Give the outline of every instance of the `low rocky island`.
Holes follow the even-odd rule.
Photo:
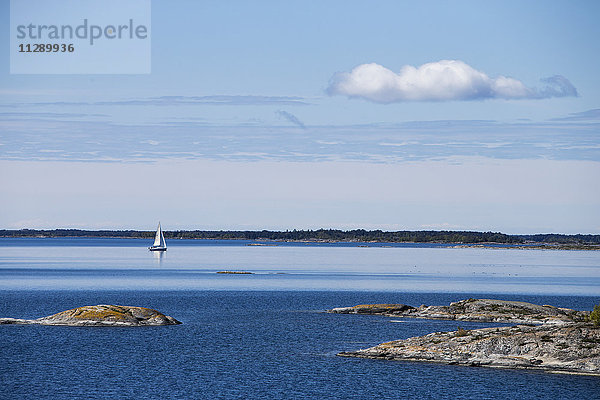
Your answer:
[[[340,356],[393,360],[424,361],[459,365],[542,370],[549,372],[600,375],[600,328],[588,321],[590,313],[545,305],[541,306],[523,302],[483,299],[468,299],[445,306],[427,306],[413,307],[401,304],[371,304],[332,309],[332,313],[378,314],[387,316],[454,320],[514,323],[521,324],[516,326],[465,330],[460,328],[452,332],[437,332],[422,336],[388,342],[366,349],[339,353]]]
[[[579,311],[547,305],[542,306],[524,302],[487,299],[468,299],[452,303],[447,306],[431,306],[423,305],[416,307],[403,304],[369,304],[337,308],[327,311],[332,313],[357,314],[376,314],[397,317],[401,317],[489,322],[532,324],[558,324],[584,321],[589,312]]]
[[[96,305],[94,306],[85,306],[65,311],[49,316],[31,320],[12,318],[0,318],[0,324],[30,324],[51,325],[74,326],[144,326],[177,325],[182,323],[173,318],[165,315],[156,310],[148,308],[131,306],[107,305]]]
[[[242,275],[246,275],[253,274],[253,272],[245,271],[239,271],[225,270],[223,271],[218,271],[215,273],[220,274],[225,274]]]

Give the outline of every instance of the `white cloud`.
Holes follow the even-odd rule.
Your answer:
[[[349,72],[338,73],[333,76],[327,89],[328,94],[362,98],[379,103],[386,103],[416,101],[436,101],[471,100],[497,98],[506,99],[532,99],[554,97],[577,96],[577,90],[567,79],[559,75],[543,79],[545,86],[539,89],[526,87],[520,80],[503,76],[492,78],[459,60],[441,60],[441,61],[424,64],[418,67],[407,65],[401,68],[400,72],[396,73],[376,63],[361,64]]]

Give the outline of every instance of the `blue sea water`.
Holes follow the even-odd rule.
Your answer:
[[[338,352],[368,347],[382,342],[438,331],[494,326],[489,324],[450,321],[400,320],[377,316],[328,314],[322,311],[333,307],[369,303],[442,304],[470,297],[492,297],[589,310],[600,301],[600,253],[588,252],[451,249],[432,247],[280,246],[248,246],[240,242],[174,244],[161,259],[145,250],[146,243],[122,239],[95,239],[74,245],[69,239],[0,241],[0,316],[35,318],[83,305],[100,304],[138,305],[155,308],[184,322],[177,326],[132,328],[81,328],[48,326],[0,326],[0,399],[138,399],[142,398],[189,399],[397,399],[600,399],[600,378],[410,362],[353,359],[337,357]],[[219,275],[214,272],[225,269],[251,270],[255,275]]]

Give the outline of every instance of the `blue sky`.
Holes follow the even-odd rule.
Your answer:
[[[297,228],[456,229],[491,230],[512,233],[556,232],[600,233],[600,106],[600,25],[600,4],[594,1],[410,2],[406,1],[248,2],[152,1],[152,62],[150,75],[18,75],[9,73],[9,1],[0,1],[1,20],[0,61],[0,228],[124,228],[151,229],[159,218],[166,229],[292,229]]]

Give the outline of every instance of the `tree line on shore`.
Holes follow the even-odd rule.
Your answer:
[[[578,234],[574,235],[552,234],[518,235],[510,235],[497,232],[457,231],[390,231],[357,229],[344,231],[335,229],[320,229],[316,230],[297,230],[275,231],[266,230],[256,231],[241,231],[227,230],[215,231],[193,230],[163,231],[166,239],[229,239],[252,240],[297,241],[332,241],[369,242],[462,243],[492,243],[515,244],[539,243],[576,244],[600,244],[600,235],[588,235]],[[155,231],[122,230],[92,230],[64,229],[44,230],[23,229],[19,230],[0,230],[0,237],[109,237],[132,238],[153,238]]]

